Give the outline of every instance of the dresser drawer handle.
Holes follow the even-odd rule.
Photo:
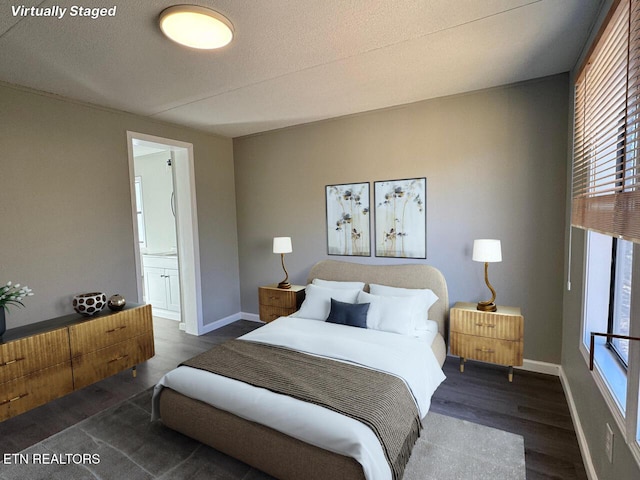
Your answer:
[[[0,401],[0,406],[3,405],[14,402],[29,395],[28,393],[23,393],[25,394],[21,394],[13,398],[5,400],[1,402]]]
[[[484,353],[495,353],[495,350],[483,347],[484,348],[478,348],[475,350]]]
[[[495,328],[495,324],[494,324],[476,323],[475,325],[479,327],[482,327]]]
[[[0,364],[0,366],[7,366],[11,364],[15,363],[19,361],[23,361],[25,358],[26,357],[21,357],[16,359],[10,360],[8,361]]]
[[[120,326],[110,330],[107,330],[106,333],[112,333],[116,331],[121,330],[126,328],[126,324],[125,326]]]
[[[129,356],[130,355],[126,354],[124,355],[118,356],[118,357],[108,361],[107,363],[112,363],[123,359]]]

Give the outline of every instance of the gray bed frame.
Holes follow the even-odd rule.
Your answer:
[[[282,480],[332,480],[336,479],[355,480],[364,480],[363,470],[356,460],[306,443],[259,424],[252,422],[183,395],[165,387],[160,394],[160,416],[165,425]],[[308,284],[315,278],[339,281],[361,281],[368,285],[372,283],[407,288],[429,288],[440,298],[429,310],[430,319],[438,322],[439,333],[431,346],[441,366],[446,356],[446,337],[449,308],[448,292],[446,282],[441,272],[432,266],[420,264],[392,265],[369,265],[324,259],[311,268],[308,278]]]

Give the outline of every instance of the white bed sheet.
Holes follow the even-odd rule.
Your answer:
[[[154,388],[153,419],[158,418],[157,400],[161,389],[166,386],[187,396],[199,400],[248,420],[262,424],[305,442],[330,451],[355,458],[362,466],[367,480],[390,480],[392,475],[378,439],[371,429],[358,421],[322,407],[201,370],[182,366],[166,374]],[[390,373],[403,378],[414,395],[421,417],[425,416],[429,409],[432,394],[445,377],[430,347],[434,335],[424,335],[418,338],[374,330],[363,329],[300,318],[283,317],[239,338],[243,340],[288,347],[307,353],[349,362]]]

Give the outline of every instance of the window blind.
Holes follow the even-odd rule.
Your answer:
[[[640,135],[640,0],[622,0],[614,6],[575,82],[574,113],[574,143],[572,189],[572,225],[627,239],[640,243],[640,176],[639,171]]]

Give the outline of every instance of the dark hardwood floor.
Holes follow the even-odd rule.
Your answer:
[[[587,479],[566,401],[559,379],[552,376],[520,371],[515,371],[513,384],[508,382],[506,368],[471,362],[467,362],[464,374],[459,373],[457,358],[448,358],[443,367],[447,378],[436,392],[432,400],[432,411],[522,435],[524,439],[528,479]],[[181,362],[207,349],[212,345],[241,335],[259,327],[259,322],[239,321],[203,336],[195,337],[179,331],[177,322],[154,317],[156,356],[138,367],[138,377],[133,379],[130,371],[125,371],[35,409],[0,423],[0,453],[13,453],[18,452],[82,420],[154,385],[163,375]]]
[[[122,372],[37,408],[0,423],[0,453],[16,453],[96,413],[112,406],[156,384],[162,376],[183,361],[210,348],[214,344],[238,337],[260,326],[258,322],[240,321],[199,337],[189,335],[178,329],[178,322],[162,318],[154,317],[155,356],[137,367],[137,377],[133,378],[130,369]]]
[[[460,373],[458,357],[448,357],[443,368],[447,378],[433,396],[431,411],[521,435],[524,439],[527,480],[545,479],[582,480],[587,478],[565,395],[559,377],[518,370],[514,370],[513,383],[508,383],[507,368],[476,362],[467,361],[464,373]]]

